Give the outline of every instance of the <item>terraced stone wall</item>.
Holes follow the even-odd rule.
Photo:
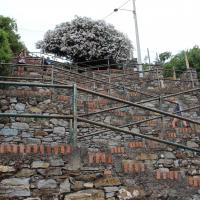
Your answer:
[[[15,199],[38,200],[54,199],[65,200],[101,200],[106,199],[111,200],[124,199],[186,199],[190,200],[200,198],[199,190],[200,182],[200,154],[155,142],[119,132],[106,132],[101,134],[80,139],[76,148],[69,144],[70,139],[69,120],[8,117],[0,118],[0,199]],[[0,112],[43,114],[70,114],[71,105],[70,100],[71,90],[51,89],[36,87],[14,87],[0,88]],[[174,130],[171,125],[172,119],[167,117],[164,121],[159,119],[144,123],[139,126],[134,125],[124,128],[134,132],[153,136],[186,145],[198,149],[200,144],[199,139],[200,129],[199,125],[190,124],[189,128],[184,128],[180,122]],[[118,126],[142,120],[151,117],[156,117],[157,114],[137,108],[128,107],[122,109],[86,117],[91,120]],[[121,104],[102,98],[78,92],[78,116]],[[185,109],[199,104],[199,92],[181,95],[177,97]],[[78,122],[78,136],[84,136],[103,129],[96,126]],[[195,120],[200,120],[200,112],[198,108],[184,113],[184,116],[190,117]],[[171,102],[164,101],[162,109],[169,112],[173,112],[174,106]],[[153,108],[162,108],[157,100],[143,105]],[[137,101],[138,95],[129,95],[129,101]],[[119,90],[118,95],[123,97],[123,93]]]

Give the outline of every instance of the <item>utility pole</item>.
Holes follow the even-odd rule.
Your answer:
[[[149,64],[150,66],[151,62],[149,50],[149,48],[147,48],[147,53]]]
[[[139,77],[143,77],[143,70],[141,58],[141,54],[140,43],[139,36],[138,25],[137,21],[136,8],[135,1],[137,0],[132,0],[133,6],[133,16],[135,24],[135,34],[136,38],[137,52],[138,65],[139,67],[138,66],[139,70]]]

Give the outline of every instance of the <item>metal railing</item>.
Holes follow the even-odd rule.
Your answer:
[[[80,121],[98,126],[114,131],[119,131],[123,133],[129,134],[140,137],[146,139],[152,140],[161,143],[171,145],[176,147],[181,148],[195,152],[200,152],[200,149],[193,148],[180,144],[165,140],[142,134],[136,133],[122,129],[118,127],[114,127],[114,126],[101,123],[93,121],[77,116],[77,91],[85,92],[90,94],[95,95],[102,97],[122,103],[132,106],[138,107],[139,108],[157,113],[158,113],[165,116],[172,117],[187,121],[195,124],[199,124],[200,126],[200,121],[195,121],[189,118],[183,117],[175,114],[152,108],[146,107],[146,106],[135,103],[118,98],[103,94],[99,93],[79,87],[76,86],[76,84],[72,85],[68,85],[48,84],[30,83],[14,82],[6,82],[0,81],[0,85],[19,86],[39,87],[54,88],[72,89],[73,90],[71,110],[72,110],[72,115],[53,115],[27,114],[5,113],[0,113],[0,117],[25,117],[48,118],[52,118],[69,119],[70,121],[70,125],[71,143],[76,146],[77,144],[77,121]],[[148,120],[144,120],[141,122],[134,122],[137,123],[142,123]],[[199,91],[200,89],[199,87],[198,89],[192,90],[195,91]],[[156,118],[151,118],[153,119],[147,119],[149,120],[153,120]],[[158,116],[159,118],[163,116]],[[193,109],[195,108],[191,108],[189,109]]]

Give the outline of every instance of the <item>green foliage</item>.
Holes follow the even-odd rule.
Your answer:
[[[0,29],[2,29],[6,31],[7,32],[13,31],[17,31],[17,26],[16,22],[12,19],[8,17],[3,17],[5,16],[0,15]]]
[[[12,55],[9,43],[7,37],[7,33],[3,30],[0,29],[0,58],[1,62],[9,62],[11,58]],[[0,75],[7,75],[9,73],[9,69],[4,65],[1,64],[0,67]]]
[[[0,29],[0,60],[4,62],[6,62],[10,61],[12,54],[9,43],[7,37],[7,33],[4,31]]]
[[[17,54],[24,48],[24,44],[20,41],[20,36],[16,33],[17,29],[17,25],[14,19],[0,15],[0,30],[4,30],[7,34],[7,36],[11,50],[12,50],[12,53],[16,55]]]
[[[159,59],[161,63],[165,63],[165,61],[169,59],[171,56],[172,55],[171,52],[165,51],[167,52],[164,52],[160,54],[159,55]]]
[[[3,63],[10,62],[11,60],[13,55],[18,55],[19,53],[24,47],[23,43],[20,40],[20,36],[16,33],[17,29],[17,25],[15,21],[11,18],[0,15],[0,62],[5,62]],[[9,65],[1,64],[0,67],[0,75],[8,75],[9,73],[9,69],[7,66]]]
[[[173,72],[173,67],[175,68],[177,76],[179,76],[182,72],[186,70],[185,53],[184,51],[181,51],[181,52],[171,57],[171,58],[168,62],[164,63],[164,67],[166,71],[164,75],[165,77],[169,77],[172,76]],[[200,78],[200,49],[198,46],[194,46],[193,48],[188,50],[186,53],[187,55],[190,67],[194,68],[196,69],[198,74],[198,78]]]

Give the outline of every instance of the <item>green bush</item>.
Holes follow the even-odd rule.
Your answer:
[[[2,76],[4,75],[8,75],[10,70],[9,71],[8,65],[2,64],[5,63],[6,63],[10,61],[12,57],[12,51],[11,51],[9,43],[7,38],[7,34],[4,30],[0,29],[0,63],[1,61],[0,68],[0,75]]]

